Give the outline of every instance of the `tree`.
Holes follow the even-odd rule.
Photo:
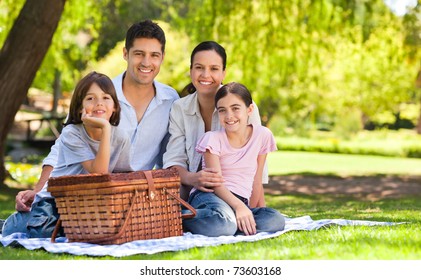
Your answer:
[[[365,117],[351,119],[360,122],[386,112],[392,114],[399,113],[399,105],[412,102],[413,82],[410,76],[413,71],[414,65],[408,62],[408,53],[403,46],[404,27],[400,18],[392,14],[382,0],[293,0],[287,1],[193,0],[179,7],[187,11],[185,17],[181,16],[175,8],[167,10],[176,24],[185,29],[185,33],[190,35],[193,41],[216,40],[226,48],[228,53],[228,70],[225,82],[236,80],[246,84],[252,92],[254,98],[259,106],[263,121],[271,125],[272,117],[278,117],[284,121],[289,128],[298,129],[304,133],[317,126],[322,118],[327,129],[332,129],[335,124],[342,125],[343,121],[340,117],[348,118],[351,113]]]
[[[0,121],[0,182],[4,181],[6,173],[4,166],[4,156],[6,137],[12,126],[16,114],[24,100],[35,76],[51,43],[53,35],[57,27],[65,5],[66,0],[27,0],[8,35],[0,52]]]
[[[417,133],[421,134],[421,87],[421,53],[420,49],[421,43],[421,0],[417,0],[417,5],[404,16],[404,22],[405,28],[407,32],[405,43],[409,49],[410,55],[410,60],[417,64],[419,60],[419,66],[415,80],[415,85],[418,89],[419,98],[420,102],[420,108],[417,126]]]

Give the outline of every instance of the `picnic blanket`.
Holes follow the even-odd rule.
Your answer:
[[[314,220],[309,216],[304,216],[293,218],[286,218],[285,230],[272,233],[264,232],[249,236],[240,235],[232,236],[208,237],[201,235],[186,233],[182,236],[159,239],[133,241],[119,245],[98,245],[86,243],[74,242],[68,242],[67,238],[63,237],[56,238],[56,243],[51,243],[49,238],[27,238],[26,234],[22,233],[17,233],[4,237],[0,237],[0,243],[4,246],[23,247],[29,250],[43,249],[51,253],[66,253],[75,255],[104,256],[123,257],[138,254],[153,254],[168,251],[178,251],[196,247],[215,246],[223,244],[230,244],[240,242],[252,242],[279,236],[289,231],[308,230],[315,230],[333,225],[344,226],[390,226],[402,223],[357,220],[335,219],[328,219]]]

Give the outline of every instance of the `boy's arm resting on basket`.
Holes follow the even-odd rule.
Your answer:
[[[254,178],[252,194],[250,199],[250,203],[249,203],[251,208],[262,207],[266,207],[266,205],[264,195],[264,191],[262,181],[263,171],[265,166],[267,154],[262,154],[264,155],[259,155],[257,159],[257,168],[256,173]]]
[[[242,231],[246,235],[251,235],[256,234],[256,225],[253,214],[249,208],[239,199],[230,191],[224,186],[220,186],[218,187],[214,187],[215,194],[233,208],[235,213],[238,229]],[[218,173],[222,176],[221,168],[219,158],[217,155],[210,153],[208,149],[204,154],[205,165],[218,171]]]

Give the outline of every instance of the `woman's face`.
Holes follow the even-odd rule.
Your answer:
[[[206,51],[199,51],[194,55],[190,73],[191,80],[196,89],[199,95],[200,94],[216,96],[215,95],[225,77],[225,71],[223,68],[223,63],[222,59],[216,51],[212,50],[208,50]]]

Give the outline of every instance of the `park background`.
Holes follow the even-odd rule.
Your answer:
[[[201,258],[233,259],[252,258],[313,259],[421,259],[420,213],[421,153],[421,1],[341,0],[242,1],[200,0],[183,1],[159,0],[129,1],[94,0],[41,1],[3,0],[0,4],[0,73],[8,73],[0,76],[0,180],[5,183],[0,187],[0,218],[5,218],[13,212],[15,191],[33,186],[39,174],[41,161],[60,128],[60,121],[67,113],[69,98],[77,81],[89,71],[95,70],[113,77],[125,70],[122,49],[126,30],[134,22],[149,18],[159,23],[166,33],[167,39],[165,59],[157,80],[170,85],[180,92],[189,82],[190,52],[200,41],[215,40],[226,48],[228,57],[226,82],[239,81],[249,88],[259,108],[263,123],[271,129],[276,136],[279,152],[269,155],[269,169],[271,176],[267,197],[268,204],[291,216],[310,215],[315,218],[373,219],[383,221],[406,221],[411,223],[394,228],[334,228],[310,234],[301,232],[254,244],[240,244],[139,257],[175,259]],[[44,26],[51,18],[36,18],[41,4],[44,12],[49,11],[58,22],[57,28],[34,34],[26,34],[25,40],[15,41],[28,25]],[[58,258],[48,253],[2,248],[4,258]],[[49,40],[43,36],[51,32],[51,43],[38,52],[34,41]],[[47,122],[31,122],[30,134],[27,130],[28,120],[43,119]],[[398,1],[400,9],[392,9]]]

